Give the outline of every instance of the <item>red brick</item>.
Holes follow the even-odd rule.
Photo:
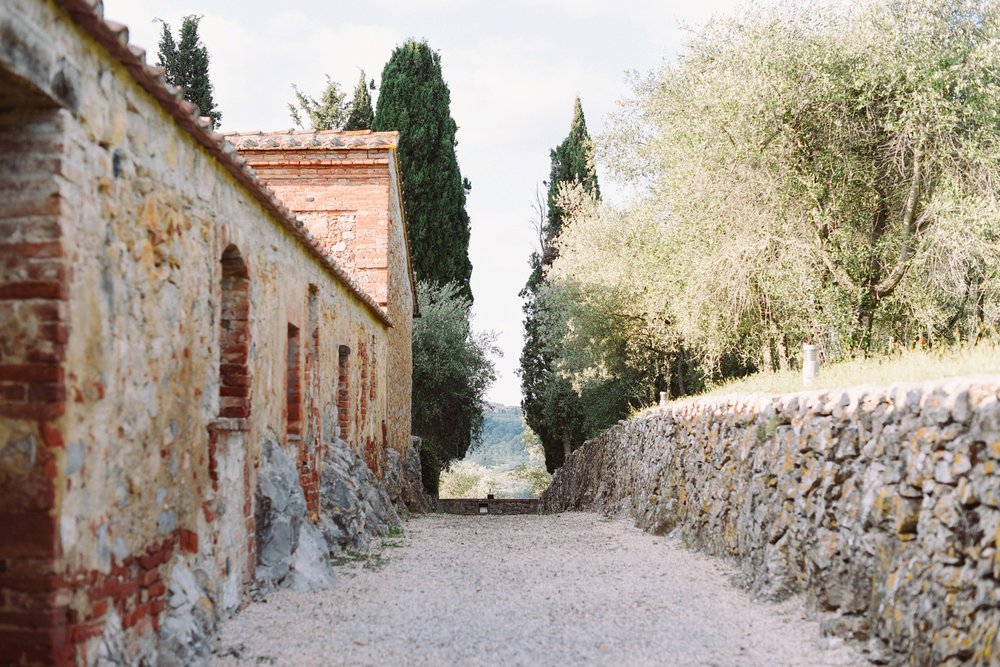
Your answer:
[[[0,416],[8,417],[18,419],[52,419],[57,418],[63,415],[65,411],[65,402],[48,402],[46,403],[20,403],[6,404],[0,403]]]
[[[0,380],[38,383],[47,382],[62,382],[64,378],[64,370],[60,365],[46,364],[9,364],[0,366]]]
[[[105,621],[101,620],[75,625],[69,629],[69,641],[74,644],[78,644],[84,642],[89,639],[102,635],[104,631]]]
[[[23,384],[0,384],[0,401],[21,402],[25,402],[27,394],[27,387]]]
[[[39,327],[38,339],[61,344],[67,343],[69,339],[69,328],[60,324],[47,324]]]
[[[62,384],[52,383],[38,384],[36,383],[29,386],[27,398],[29,402],[59,403],[66,401],[66,387]]]
[[[50,448],[63,448],[65,444],[62,433],[52,422],[46,421],[41,423],[40,430],[43,440]]]
[[[183,529],[180,532],[180,542],[182,552],[193,554],[198,552],[198,536],[194,531]]]
[[[67,291],[65,285],[60,282],[19,282],[0,285],[0,300],[52,299],[63,300],[67,299]]]
[[[57,541],[56,522],[48,512],[28,512],[20,513],[2,512],[0,516],[0,526],[5,527],[0,537],[0,557],[17,556],[51,556],[56,554]]]
[[[13,239],[17,234],[35,240],[47,239],[52,240],[58,239],[62,232],[59,220],[51,218],[45,218],[26,221],[22,220],[0,222],[0,239]]]
[[[107,599],[104,599],[92,604],[91,610],[89,616],[90,619],[99,619],[104,617],[107,613],[109,609],[109,603]]]
[[[57,343],[47,346],[50,349],[42,349],[33,347],[27,351],[26,360],[31,363],[52,364],[59,364],[65,361],[65,345]]]
[[[0,244],[0,257],[43,258],[60,258],[62,255],[62,244],[58,241],[50,241],[52,242],[33,243]]]

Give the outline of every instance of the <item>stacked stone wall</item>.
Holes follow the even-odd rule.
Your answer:
[[[820,617],[825,632],[861,640],[873,659],[899,665],[996,665],[1000,657],[1000,377],[986,379],[787,395],[703,398],[654,409],[608,430],[573,453],[540,500],[544,511],[579,509],[634,516],[638,526],[654,533],[678,533],[690,546],[737,561],[754,593],[773,600],[801,592]]]

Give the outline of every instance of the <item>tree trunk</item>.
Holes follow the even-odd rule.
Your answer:
[[[780,333],[777,337],[777,348],[779,371],[785,371],[789,370],[789,362],[786,336]]]
[[[769,339],[762,345],[761,352],[761,362],[762,366],[761,370],[765,372],[773,372],[775,369],[771,344],[771,340]]]
[[[570,436],[568,432],[564,432],[563,439],[564,461],[567,461],[572,453],[571,440]]]

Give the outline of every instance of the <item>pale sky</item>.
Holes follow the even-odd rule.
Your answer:
[[[520,404],[520,383],[516,371],[523,339],[520,291],[528,278],[528,260],[534,241],[532,205],[536,189],[549,174],[549,153],[568,133],[574,96],[580,95],[591,134],[600,134],[617,101],[629,94],[626,71],[647,72],[677,53],[685,25],[695,25],[714,14],[731,11],[737,0],[702,0],[695,2],[624,0],[361,0],[346,2],[313,0],[104,0],[106,18],[129,25],[131,42],[147,49],[147,62],[155,63],[160,29],[152,20],[161,17],[177,29],[184,14],[201,14],[200,34],[211,55],[210,73],[224,131],[279,130],[292,127],[286,105],[293,98],[291,83],[316,96],[322,91],[327,73],[351,94],[361,69],[377,81],[394,47],[409,37],[424,39],[441,54],[444,77],[451,89],[451,112],[458,125],[458,158],[462,172],[473,184],[467,205],[472,227],[470,248],[475,328],[496,331],[504,357],[497,360],[499,378],[487,395],[490,400],[510,405]],[[602,191],[614,198],[615,187],[599,169]]]

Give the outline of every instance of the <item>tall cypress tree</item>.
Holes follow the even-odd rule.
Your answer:
[[[344,129],[350,131],[370,129],[373,125],[374,115],[365,72],[362,70],[353,95]],[[374,80],[371,87],[374,88]]]
[[[418,279],[440,285],[457,284],[463,297],[472,301],[470,280],[472,267],[468,254],[470,223],[465,207],[467,193],[471,186],[461,175],[455,151],[457,126],[450,114],[450,91],[442,76],[440,55],[422,41],[409,40],[394,50],[382,73],[381,87],[372,128],[377,131],[399,130],[400,134],[398,152],[402,170],[405,208],[409,227],[414,270]]]
[[[182,87],[184,91],[184,98],[198,106],[201,114],[211,119],[213,128],[218,127],[222,116],[216,107],[213,97],[213,86],[209,78],[208,68],[210,58],[206,47],[201,43],[198,31],[198,25],[202,17],[194,15],[183,16],[179,43],[174,41],[170,25],[163,20],[158,56],[158,65],[164,68],[167,82]]]
[[[578,96],[575,100],[569,135],[550,154],[551,165],[548,183],[547,209],[541,236],[542,247],[530,259],[532,271],[527,284],[520,294],[523,299],[525,342],[520,359],[522,406],[527,424],[539,437],[544,449],[547,469],[551,472],[561,466],[572,449],[578,446],[587,435],[583,426],[583,409],[579,397],[568,382],[554,371],[554,351],[547,346],[545,326],[545,303],[539,296],[545,284],[544,270],[556,259],[555,241],[562,229],[565,212],[557,201],[560,184],[579,183],[587,191],[599,198],[600,192],[593,160],[593,145],[587,129],[581,102]]]

